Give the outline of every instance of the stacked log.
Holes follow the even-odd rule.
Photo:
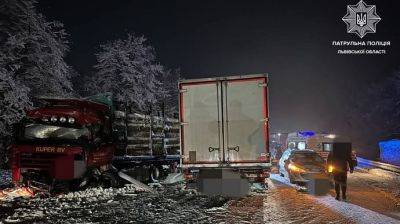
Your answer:
[[[152,155],[151,136],[151,117],[141,114],[133,113],[131,114],[127,114],[127,149],[126,151],[127,155],[134,156],[148,155]]]
[[[165,131],[164,146],[168,155],[179,155],[180,153],[180,124],[178,119],[176,119],[166,118],[165,120],[164,133]]]
[[[113,125],[113,131],[117,133],[117,144],[116,153],[114,153],[118,156],[121,156],[126,154],[126,135],[127,129],[126,125],[125,112],[121,111],[115,111],[115,119]]]
[[[130,156],[141,156],[152,155],[156,156],[171,155],[175,155],[179,154],[179,123],[177,119],[166,118],[158,116],[153,116],[134,113],[125,114],[123,111],[115,111],[115,117],[116,121],[114,125],[116,129],[121,130],[119,133],[126,133],[119,138],[125,139],[126,145],[124,150],[119,150],[122,154]]]

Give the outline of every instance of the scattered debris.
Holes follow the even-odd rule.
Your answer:
[[[0,202],[3,201],[10,201],[16,198],[20,197],[29,198],[34,196],[35,195],[33,189],[26,187],[16,187],[14,188],[10,188],[0,191]]]

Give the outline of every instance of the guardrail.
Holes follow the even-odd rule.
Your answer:
[[[400,166],[397,166],[380,162],[373,161],[365,159],[358,157],[357,156],[358,165],[361,166],[365,166],[379,168],[385,170],[391,171],[393,172],[400,173]]]

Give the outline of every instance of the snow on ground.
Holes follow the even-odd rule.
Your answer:
[[[295,185],[289,183],[286,179],[281,177],[277,174],[271,174],[269,185],[270,187],[270,191],[266,196],[264,206],[264,220],[268,223],[356,223],[349,218],[344,216],[338,212],[333,210],[322,204],[316,203],[315,199],[307,194],[297,190]]]
[[[349,177],[353,177],[352,179],[356,180],[357,181],[363,181],[372,186],[378,188],[392,192],[400,196],[400,188],[398,187],[400,183],[400,174],[389,171],[384,170],[375,168],[368,168],[364,167],[362,168],[358,168],[355,170],[359,172],[353,172],[355,173],[349,175]]]
[[[94,188],[48,198],[19,199],[7,204],[0,204],[0,222],[7,223],[108,223],[219,223],[339,223],[353,223],[346,218],[337,213],[331,211],[323,206],[315,204],[313,200],[291,188],[269,184],[270,189],[263,193],[254,193],[244,198],[228,200],[222,197],[211,197],[202,195],[193,190],[185,190],[183,184],[160,186],[155,193],[139,192],[131,185],[118,189],[110,189]]]
[[[155,193],[143,192],[139,192],[134,188],[127,186],[127,187],[116,189],[91,188],[86,190],[48,198],[19,199],[8,204],[0,204],[0,214],[3,212],[3,217],[0,216],[0,222],[9,223],[30,223],[34,222],[39,223],[164,223],[215,223],[218,219],[207,213],[213,213],[213,211],[209,212],[208,209],[215,207],[221,207],[227,200],[221,197],[207,197],[199,194],[195,191],[189,190],[184,190],[181,186],[177,186],[166,188]]]
[[[395,196],[387,191],[395,189],[398,176],[393,174],[375,170],[359,170],[353,174],[349,174],[349,193],[350,203],[337,201],[331,196],[315,197],[302,192],[298,186],[291,184],[285,179],[276,174],[272,174],[268,184],[268,190],[262,193],[254,192],[246,197],[238,199],[231,199],[220,197],[211,197],[202,195],[195,191],[185,189],[181,175],[172,175],[166,180],[164,185],[153,183],[154,193],[139,191],[132,185],[128,185],[123,188],[113,189],[93,188],[48,198],[17,199],[8,202],[0,203],[0,223],[145,223],[284,223],[400,223],[394,216],[388,217],[389,213],[398,211],[391,207]],[[379,210],[380,206],[387,210]]]
[[[168,175],[165,179],[165,180],[162,181],[163,184],[174,184],[184,182],[185,179],[184,178],[183,173],[172,173]]]
[[[337,212],[353,220],[357,223],[363,223],[386,224],[396,224],[400,223],[400,221],[395,219],[378,213],[371,210],[366,209],[356,205],[349,203],[335,200],[332,196],[324,196],[322,197],[315,197],[316,201]]]
[[[354,173],[348,175],[348,184],[349,198],[352,203],[367,209],[372,210],[391,217],[400,220],[400,175],[392,172],[379,169],[357,169]]]
[[[400,223],[399,220],[359,206],[351,203],[355,197],[353,191],[349,191],[350,203],[335,200],[333,196],[331,195],[319,197],[316,196],[306,195],[306,197],[314,201],[328,209],[339,214],[344,217],[348,218],[349,221],[357,223]],[[290,187],[295,189],[292,190],[298,189],[297,185],[292,184],[291,185],[287,179],[282,177],[277,174],[272,174],[270,179],[277,181]],[[360,177],[364,181],[369,179],[358,172],[355,172],[354,175],[352,174],[349,175],[349,188],[355,187],[351,183],[356,180],[360,181]],[[365,206],[368,200],[373,200],[368,197],[374,197],[376,195],[369,195],[364,192],[360,196],[365,203],[360,206]],[[377,197],[375,204],[382,204],[382,198]],[[383,175],[384,176],[389,177],[393,177],[392,173]],[[372,179],[378,179],[381,181],[383,180],[378,177],[372,177]],[[367,173],[367,175],[373,176],[373,173]],[[386,185],[382,181],[381,184]]]

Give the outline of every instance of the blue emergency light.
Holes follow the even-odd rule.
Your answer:
[[[301,137],[307,138],[311,137],[315,135],[315,132],[311,131],[300,131],[302,132],[298,132],[298,135]]]

